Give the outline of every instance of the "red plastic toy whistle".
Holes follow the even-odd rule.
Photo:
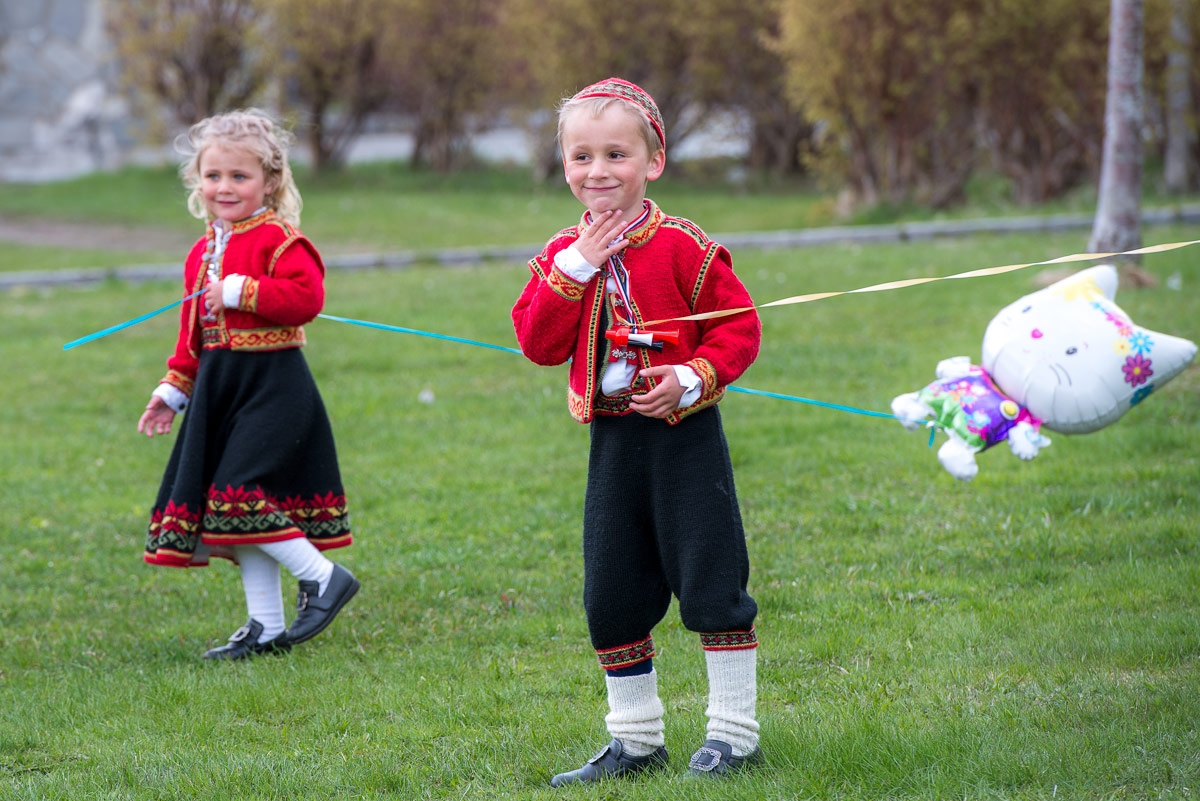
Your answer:
[[[613,329],[606,331],[605,336],[617,346],[623,348],[629,346],[648,348],[658,351],[662,351],[665,343],[678,344],[679,330],[663,331],[633,331],[629,326],[619,326]]]

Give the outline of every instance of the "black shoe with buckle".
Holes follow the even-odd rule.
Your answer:
[[[757,748],[744,756],[734,756],[730,745],[720,740],[706,740],[704,744],[694,753],[689,761],[687,776],[696,777],[718,777],[737,772],[762,760],[761,750]]]
[[[271,652],[281,652],[289,650],[290,645],[285,632],[266,642],[259,642],[264,626],[256,620],[251,619],[230,637],[226,645],[206,651],[202,658],[210,660],[238,660]]]
[[[307,580],[300,581],[297,602],[298,615],[286,632],[290,644],[298,644],[313,638],[327,627],[342,608],[356,593],[360,587],[360,583],[349,571],[334,563],[332,575],[324,593],[319,593],[319,582]]]
[[[552,787],[559,787],[572,784],[596,782],[604,779],[635,775],[646,771],[664,769],[668,763],[668,756],[666,748],[661,746],[649,755],[638,757],[626,755],[622,743],[614,738],[611,742],[579,769],[554,776],[550,782]]]

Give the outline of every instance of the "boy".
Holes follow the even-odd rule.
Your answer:
[[[722,776],[757,761],[755,601],[747,594],[748,559],[727,446],[716,405],[729,385],[751,365],[758,351],[762,328],[748,293],[733,272],[729,253],[691,222],[666,215],[645,196],[647,182],[659,178],[665,166],[665,131],[657,105],[643,89],[616,77],[591,85],[560,105],[558,133],[566,180],[585,210],[580,224],[557,233],[530,265],[532,276],[511,312],[517,337],[526,358],[546,366],[570,361],[568,401],[573,418],[592,427],[584,517],[585,608],[590,638],[605,673],[610,713],[605,718],[611,742],[581,768],[554,776],[550,784],[559,786],[662,769],[668,764],[651,633],[676,595],[685,627],[698,633],[706,656],[709,688],[707,739],[689,761],[689,775]],[[697,313],[734,309],[743,312],[704,320],[679,320]]]

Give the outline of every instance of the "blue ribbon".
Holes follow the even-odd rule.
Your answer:
[[[318,313],[318,318],[384,331],[407,334],[491,349],[518,355],[524,354],[518,349],[464,338],[373,322]],[[813,405],[845,412],[886,419],[900,419],[890,414],[783,394],[728,385],[726,389],[730,391]],[[66,344],[62,348],[67,350],[147,320],[203,293],[203,289],[182,299],[149,313]],[[930,420],[927,424],[930,429],[930,446],[937,427]]]
[[[893,414],[861,409],[853,407],[825,402],[794,396],[759,390],[744,388],[727,384],[726,389],[730,391],[773,398],[823,407],[862,415],[890,419],[898,419]]]
[[[148,313],[65,344],[63,346],[64,351],[95,340],[145,321],[155,316],[180,305],[184,302],[196,297],[206,291],[207,287],[188,296]]]
[[[380,330],[426,337],[497,350],[519,355],[523,355],[521,351],[513,348],[446,335],[395,326],[322,314],[316,315],[324,319]]]
[[[518,349],[456,337],[407,328],[322,314],[317,317],[333,321],[386,331],[409,334],[493,349],[518,355],[524,354]],[[731,391],[814,405],[847,412],[888,419],[898,419],[892,414],[868,410],[771,392],[727,385],[726,389]]]

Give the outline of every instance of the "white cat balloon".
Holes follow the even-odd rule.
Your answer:
[[[1005,439],[1016,456],[1030,460],[1050,442],[1039,431],[1040,427],[1067,434],[1091,433],[1112,423],[1184,369],[1197,354],[1195,342],[1138,327],[1113,301],[1119,280],[1114,266],[1100,265],[1080,272],[1022,298],[1002,309],[988,324],[982,343],[982,366],[971,365],[968,357],[957,357],[938,363],[937,380],[920,390],[894,398],[891,411],[907,428],[917,429],[933,421],[949,435],[938,454],[940,463],[955,477],[966,482],[978,473],[974,455]]]

